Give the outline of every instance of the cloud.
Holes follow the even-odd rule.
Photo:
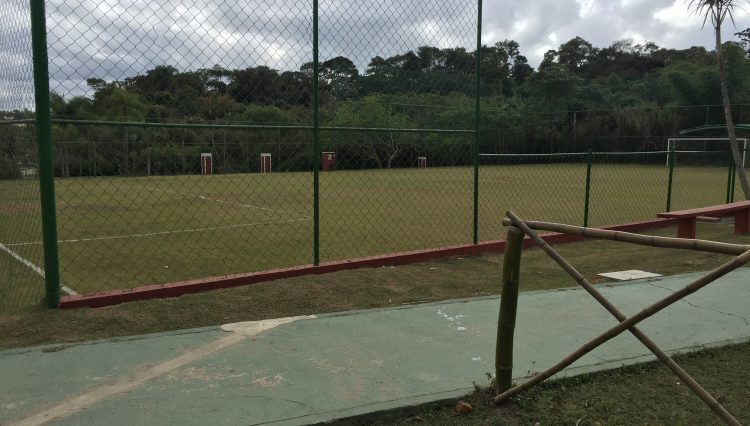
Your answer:
[[[522,50],[529,58],[531,65],[537,65],[552,42],[553,47],[576,36],[580,36],[598,47],[604,47],[619,39],[632,38],[637,41],[652,41],[661,46],[672,48],[687,48],[697,44],[711,48],[713,44],[713,34],[709,28],[701,29],[702,18],[688,11],[688,0],[616,0],[602,1],[580,0],[546,0],[502,2],[494,0],[485,4],[486,15],[485,36],[488,42],[506,38],[513,38],[519,42]],[[731,39],[733,33],[750,26],[747,10],[737,9],[735,15],[737,31],[729,22],[725,24],[725,39]],[[523,19],[527,24],[522,32],[516,31],[515,23]]]
[[[312,29],[311,2],[295,0],[154,0],[146,2],[139,0],[49,0],[47,4],[48,39],[52,90],[68,95],[86,94],[85,79],[92,77],[119,80],[139,74],[157,65],[168,64],[184,71],[221,65],[230,69],[264,65],[283,70],[292,70],[312,60]],[[701,18],[688,12],[687,0],[484,0],[483,40],[487,45],[506,39],[516,39],[532,65],[537,66],[546,51],[576,36],[580,36],[601,48],[623,38],[654,42],[663,47],[685,48],[695,45],[712,46],[713,35],[710,28],[700,29]],[[385,57],[415,49],[422,45],[475,49],[476,1],[452,0],[320,0],[320,54],[322,60],[340,55],[348,57],[363,71],[373,56]],[[28,104],[31,69],[27,0],[4,0],[0,6],[0,110],[12,104]],[[746,10],[736,10],[735,19],[738,30],[750,26],[750,19]],[[736,30],[726,23],[725,38],[729,39]],[[25,94],[20,93],[18,81],[26,83]]]

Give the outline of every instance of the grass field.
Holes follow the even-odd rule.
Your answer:
[[[200,176],[113,177],[58,179],[56,183],[61,277],[63,284],[81,293],[312,263],[312,179],[311,172]],[[472,237],[472,169],[467,167],[444,168],[342,171],[321,174],[321,262],[470,242]],[[500,219],[509,207],[527,218],[582,224],[584,202],[585,164],[546,164],[480,167],[479,197],[480,240],[502,239]],[[32,180],[0,182],[0,243],[9,250],[0,253],[0,267],[8,263],[16,266],[0,269],[2,298],[20,304],[39,299],[41,292],[30,288],[41,282],[17,257],[42,266],[37,186]],[[653,218],[666,207],[668,173],[665,165],[595,165],[592,174],[590,226]],[[727,171],[724,167],[675,167],[673,209],[719,204],[725,201]],[[21,290],[16,288],[21,273],[27,275]]]

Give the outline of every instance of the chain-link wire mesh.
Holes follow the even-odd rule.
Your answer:
[[[582,223],[584,211],[588,153],[535,154],[502,154],[480,153],[479,208],[480,237],[484,240],[500,239],[502,235],[502,225],[498,218],[503,216],[507,210],[512,210],[520,215],[540,220],[567,223]]]
[[[728,183],[732,160],[731,153],[726,149],[714,151],[675,151],[675,161],[672,206],[673,211],[692,208],[699,206],[707,206],[721,204],[727,202]]]
[[[111,1],[47,2],[50,70],[56,163],[61,280],[76,292],[88,292],[292,266],[311,263],[312,231],[311,62],[313,58],[311,3],[267,0],[243,3],[203,0],[173,6],[158,2]]]
[[[710,106],[547,112],[520,107],[503,100],[502,68],[510,65],[511,45],[482,46],[477,63],[478,4],[461,0],[434,3],[366,1],[346,4],[327,0],[319,2],[318,43],[314,43],[313,1],[255,0],[248,2],[205,0],[174,4],[113,0],[46,1],[60,271],[64,291],[81,293],[271,269],[472,242],[476,219],[479,241],[502,238],[500,219],[507,208],[538,219],[594,226],[652,218],[660,211],[716,204],[732,197],[731,172],[725,147],[678,148],[673,164],[667,163],[667,139],[682,129],[721,119],[721,108]],[[22,178],[2,179],[0,241],[7,250],[0,254],[2,300],[17,306],[35,302],[44,293],[38,268],[43,266],[33,127],[23,120],[34,117],[28,4],[14,0],[3,3],[0,67],[1,161],[20,173]],[[740,120],[750,109],[738,107]]]
[[[0,312],[38,305],[44,296],[43,259],[41,247],[17,245],[25,241],[41,239],[40,193],[37,178],[37,153],[35,147],[35,135],[33,119],[34,101],[31,37],[29,25],[29,2],[20,0],[10,0],[0,3]]]
[[[324,126],[342,128],[322,133],[323,169],[330,154],[335,156],[337,172],[324,171],[321,177],[321,260],[328,261],[463,243],[472,239],[472,179],[472,152],[475,122],[473,101],[476,93],[476,37],[478,13],[476,2],[456,1],[429,3],[415,1],[383,2],[371,0],[349,5],[349,10],[341,11],[341,3],[326,1],[321,2],[321,58],[331,58],[321,62],[321,119]]]
[[[589,226],[600,226],[654,219],[658,213],[666,212],[669,182],[669,167],[666,162],[667,152],[637,152],[633,153],[594,153],[592,160],[591,187],[589,205]],[[721,193],[722,187],[714,188]]]

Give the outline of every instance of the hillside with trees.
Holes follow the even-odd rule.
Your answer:
[[[107,81],[94,75],[87,79],[88,96],[52,95],[53,118],[67,121],[54,124],[53,133],[56,149],[56,173],[61,176],[196,173],[200,152],[213,152],[218,172],[256,171],[259,152],[273,152],[275,170],[309,170],[311,162],[312,64],[306,63],[296,70],[280,70],[261,65],[238,69],[213,68],[183,71],[166,64],[120,81]],[[518,43],[509,39],[481,49],[481,152],[526,152],[625,151],[664,149],[666,137],[676,135],[681,129],[723,122],[716,52],[700,47],[679,50],[621,40],[599,48],[578,36],[547,52],[537,70],[530,66]],[[465,49],[424,46],[389,57],[375,56],[363,70],[347,57],[331,57],[320,64],[320,114],[323,127],[422,129],[474,129],[475,52]],[[321,133],[324,150],[338,150],[342,168],[388,168],[411,164],[415,155],[428,155],[442,165],[469,165],[473,134],[422,132],[325,130]],[[750,103],[750,28],[737,34],[741,41],[724,43],[724,57],[736,123],[750,122],[750,111],[741,105]],[[171,123],[171,127],[79,125],[71,120],[122,121],[137,123]],[[13,137],[0,142],[0,149],[10,152]],[[29,112],[8,111],[3,117],[25,117]],[[249,126],[274,126],[270,128],[245,128]]]

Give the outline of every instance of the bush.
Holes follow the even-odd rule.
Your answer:
[[[4,157],[0,157],[0,180],[21,179],[22,175],[21,171],[16,162],[11,159]]]

